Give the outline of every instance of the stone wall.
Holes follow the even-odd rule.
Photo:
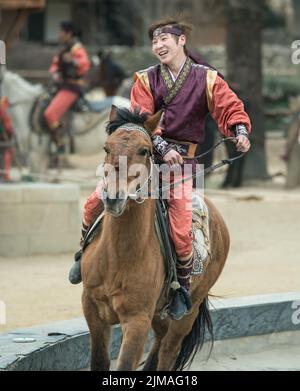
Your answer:
[[[17,371],[76,370],[88,367],[90,359],[90,349],[88,329],[85,318],[77,318],[13,331],[8,333],[0,334],[0,371]],[[300,291],[274,294],[225,299],[217,298],[211,299],[210,311],[214,329],[214,341],[221,341],[225,340],[232,341],[242,337],[249,337],[261,335],[269,335],[266,341],[267,345],[263,349],[269,348],[270,342],[270,337],[273,336],[273,343],[282,344],[286,342],[284,332],[289,332],[289,339],[297,343],[297,335],[299,339],[300,323],[299,319]],[[117,359],[122,339],[122,333],[120,325],[114,325],[112,329],[110,344],[110,359]],[[252,340],[246,346],[243,339],[239,345],[243,352],[254,352],[257,348]],[[147,345],[144,351],[148,352],[153,340],[153,333],[149,332]],[[222,353],[229,357],[238,353],[235,349],[234,354],[228,350],[230,342]],[[213,348],[221,351],[217,343]],[[295,358],[295,368],[299,361]],[[26,342],[26,338],[30,338],[30,342]]]
[[[44,253],[54,254],[66,252],[72,252],[77,249],[80,232],[79,188],[77,185],[47,184],[40,183],[38,184],[22,184],[0,185],[0,214],[1,218],[0,229],[0,256],[16,256],[37,254]]]

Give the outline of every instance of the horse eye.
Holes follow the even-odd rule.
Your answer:
[[[140,148],[142,149],[138,150],[137,154],[141,156],[145,156],[148,155],[149,151],[147,148]]]

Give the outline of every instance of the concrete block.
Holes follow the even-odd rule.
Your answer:
[[[214,305],[211,313],[216,334],[216,341],[229,339],[229,343],[225,346],[217,346],[217,350],[226,356],[234,354],[234,357],[242,349],[254,353],[258,350],[263,350],[273,343],[282,346],[287,343],[298,346],[300,338],[300,323],[292,324],[292,312],[296,310],[292,304],[299,301],[300,292],[290,292],[276,295],[268,295],[218,300],[212,300]],[[71,370],[83,368],[88,365],[90,356],[88,328],[84,318],[77,318],[19,330],[5,334],[0,334],[0,370]],[[110,350],[111,359],[117,358],[122,336],[120,325],[112,326]],[[17,344],[13,342],[13,337],[32,337],[37,340],[32,344]],[[268,336],[262,340],[258,340],[258,345],[255,340],[237,341],[238,338],[255,336],[264,334]],[[154,339],[150,332],[148,342]],[[284,331],[289,331],[289,334],[278,334]],[[150,350],[147,344],[146,351]],[[255,325],[251,327],[250,322]],[[237,327],[236,331],[231,329]],[[265,322],[268,317],[269,322]]]
[[[5,208],[1,208],[1,220],[6,224],[0,224],[0,235],[7,234],[31,234],[51,232],[53,231],[60,232],[69,232],[69,209],[67,203],[56,203],[48,204],[26,204],[6,205]]]
[[[32,255],[31,254],[73,252],[78,249],[78,241],[80,236],[81,220],[81,214],[79,208],[79,204],[80,194],[78,185],[44,184],[21,184],[9,186],[0,186],[0,214],[1,218],[0,229],[0,254],[3,256]]]
[[[81,212],[80,210],[78,201],[76,202],[72,202],[68,204],[68,208],[69,208],[68,212],[69,216],[68,220],[69,222],[69,232],[77,233],[77,235],[80,235],[81,227],[81,223],[82,219]]]
[[[29,254],[30,245],[29,240],[29,236],[25,234],[21,235],[0,235],[0,255],[4,257],[9,257],[20,256],[24,255]]]
[[[216,332],[215,339],[235,338],[245,336],[258,335],[282,331],[292,331],[300,329],[300,325],[293,321],[295,310],[292,303],[300,301],[300,292],[288,292],[286,293],[254,296],[237,298],[216,300],[213,303],[214,305],[211,311],[212,318]]]
[[[23,191],[21,186],[12,184],[11,185],[7,184],[1,184],[0,187],[0,204],[21,203],[23,200]]]
[[[28,184],[25,186],[23,186],[23,198],[24,202],[29,203],[37,203],[60,202],[75,202],[79,200],[80,196],[79,186],[70,184],[55,184],[39,183],[37,184]]]
[[[36,254],[51,253],[49,254],[57,253],[61,253],[74,252],[78,250],[79,242],[79,238],[78,234],[74,233],[61,233],[58,235],[56,231],[51,233],[45,234],[38,234],[30,236],[29,241],[30,241],[29,248],[30,254]]]

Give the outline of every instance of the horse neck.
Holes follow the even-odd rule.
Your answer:
[[[13,102],[21,99],[25,99],[29,101],[34,99],[43,92],[43,88],[41,84],[37,84],[33,85],[28,82],[24,79],[17,75],[8,71],[5,74],[3,84],[3,88],[9,100]]]
[[[155,200],[147,199],[141,204],[132,201],[129,209],[128,209],[120,216],[118,218],[114,217],[108,213],[105,216],[103,224],[102,238],[105,240],[106,238],[114,241],[116,247],[124,247],[134,246],[133,248],[137,250],[145,247],[154,231],[155,204]]]

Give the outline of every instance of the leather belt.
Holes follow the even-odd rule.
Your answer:
[[[193,143],[184,141],[180,141],[168,138],[164,138],[169,144],[173,144],[173,148],[183,157],[194,158],[197,145]]]

